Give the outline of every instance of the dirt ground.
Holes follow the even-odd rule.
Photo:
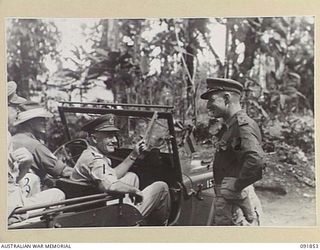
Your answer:
[[[316,192],[315,171],[313,167],[307,167],[310,166],[314,166],[314,159],[310,159],[309,164],[289,164],[286,162],[281,162],[279,159],[278,154],[274,154],[273,157],[269,157],[268,162],[269,163],[268,167],[264,173],[262,180],[257,183],[256,189],[261,201],[264,214],[262,222],[263,226],[294,227],[309,226],[316,226],[317,221]]]
[[[263,178],[255,184],[257,195],[259,196],[264,214],[261,222],[262,226],[273,227],[291,227],[316,226],[317,220],[316,214],[320,211],[316,207],[316,193],[314,168],[309,166],[314,166],[314,158],[311,158],[308,164],[301,164],[282,162],[279,159],[278,154],[273,154],[268,157],[268,165],[263,174]],[[202,149],[201,153],[204,159],[210,159],[211,148],[209,146],[208,149]]]
[[[291,192],[285,195],[280,195],[273,192],[267,191],[256,191],[261,201],[263,209],[264,217],[263,215],[262,226],[277,226],[281,227],[304,226],[316,226],[316,204],[315,189],[305,188],[305,190],[299,190],[305,192],[296,192],[298,193]]]

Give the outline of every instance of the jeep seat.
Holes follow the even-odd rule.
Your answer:
[[[60,178],[55,180],[55,182],[54,187],[55,187],[59,189],[65,193],[67,199],[85,196],[95,194],[102,193],[99,189],[95,184],[91,183],[81,182],[75,181],[65,178]]]

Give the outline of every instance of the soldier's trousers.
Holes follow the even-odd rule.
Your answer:
[[[19,185],[9,185],[8,204],[10,214],[15,208],[20,207],[26,207],[39,205],[62,201],[65,199],[65,195],[60,189],[54,188],[39,192],[29,197],[25,197]],[[29,223],[30,222],[37,221],[41,218],[37,217],[32,219],[28,219],[28,215],[35,212],[44,210],[43,208],[35,210],[32,210],[26,214],[18,215],[13,215],[8,218],[8,224],[16,223],[25,220]]]
[[[169,189],[167,184],[161,181],[157,181],[148,186],[142,190],[143,200],[140,204],[134,205],[131,200],[127,195],[125,198],[124,203],[130,204],[136,207],[140,212],[145,219],[148,225],[164,225],[167,223],[170,212],[170,206],[171,206]],[[120,181],[132,186],[139,188],[139,180],[138,176],[134,173],[128,172],[125,176],[120,179]]]
[[[27,173],[19,182],[20,187],[22,191],[23,196],[27,198],[31,197],[41,192],[41,182],[39,176],[33,173]]]
[[[221,195],[220,186],[215,186],[215,191],[216,195],[214,204],[215,208],[214,221],[214,225],[221,226],[259,226],[261,222],[262,214],[262,210],[260,201],[256,194],[252,185],[246,187],[247,196],[243,200],[237,199],[227,199]]]

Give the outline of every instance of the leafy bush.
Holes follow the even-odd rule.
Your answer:
[[[279,144],[281,142],[285,143],[290,146],[299,148],[305,153],[314,153],[314,121],[313,116],[309,115],[301,115],[293,114],[286,117],[281,121],[279,119],[275,119],[272,121],[270,121],[264,129],[264,136],[265,144],[267,147],[267,151],[271,151],[271,148],[275,149],[276,148],[275,144]]]

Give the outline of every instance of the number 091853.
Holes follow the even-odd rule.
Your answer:
[[[302,243],[301,245],[300,243],[300,248],[303,249],[318,249],[319,247],[320,246],[316,243]]]

